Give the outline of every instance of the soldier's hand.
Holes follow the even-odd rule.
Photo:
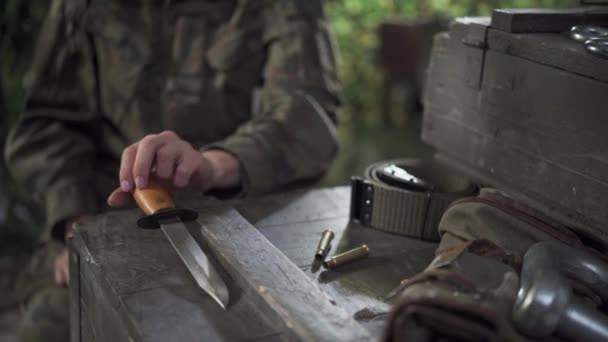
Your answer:
[[[69,283],[69,271],[68,252],[68,248],[64,247],[62,251],[59,255],[55,260],[54,265],[54,276],[56,284],[60,286],[67,286]]]
[[[69,283],[69,273],[68,252],[68,248],[66,246],[55,260],[54,265],[54,275],[55,281],[58,285],[63,286],[67,286]],[[64,227],[65,231],[65,241],[68,242],[72,237],[72,232],[74,224],[83,221],[90,220],[93,216],[85,215],[79,215],[66,219]]]
[[[211,150],[200,152],[173,132],[166,131],[159,134],[148,135],[138,142],[128,147],[123,151],[119,176],[120,186],[108,197],[108,205],[115,207],[123,207],[131,202],[130,192],[137,188],[145,188],[150,177],[154,176],[164,183],[169,184],[177,188],[189,188],[202,191],[213,189],[236,187],[241,181],[239,160],[231,154],[220,150]]]

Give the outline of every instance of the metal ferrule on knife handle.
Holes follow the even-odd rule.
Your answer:
[[[332,257],[323,263],[323,267],[327,269],[332,269],[355,261],[361,259],[365,258],[369,256],[369,249],[366,245],[362,245],[362,246]]]
[[[333,232],[328,229],[323,232],[317,248],[317,250],[315,254],[315,258],[319,261],[324,261],[331,247],[331,242],[334,236]]]

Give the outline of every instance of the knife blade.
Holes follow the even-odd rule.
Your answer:
[[[196,219],[197,213],[189,209],[177,208],[168,192],[157,182],[151,180],[145,189],[136,189],[132,194],[139,207],[146,215],[137,222],[142,228],[160,227],[163,232],[201,289],[211,296],[222,308],[226,309],[229,302],[229,291],[223,279],[210,262],[210,260],[184,225],[184,221]]]

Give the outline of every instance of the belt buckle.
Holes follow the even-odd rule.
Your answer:
[[[350,218],[353,221],[359,222],[360,224],[368,226],[371,224],[374,193],[374,188],[373,184],[364,178],[360,177],[351,177],[351,195]]]

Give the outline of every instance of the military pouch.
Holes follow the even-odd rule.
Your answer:
[[[418,341],[453,340],[482,341],[525,341],[531,339],[519,333],[512,322],[511,315],[520,285],[519,276],[524,256],[529,247],[540,241],[558,241],[563,244],[581,249],[587,249],[577,235],[564,226],[539,212],[516,201],[493,189],[482,189],[478,196],[461,199],[450,205],[443,215],[438,228],[441,236],[441,240],[433,261],[423,272],[406,280],[390,295],[395,304],[383,337],[387,341],[413,340]]]

